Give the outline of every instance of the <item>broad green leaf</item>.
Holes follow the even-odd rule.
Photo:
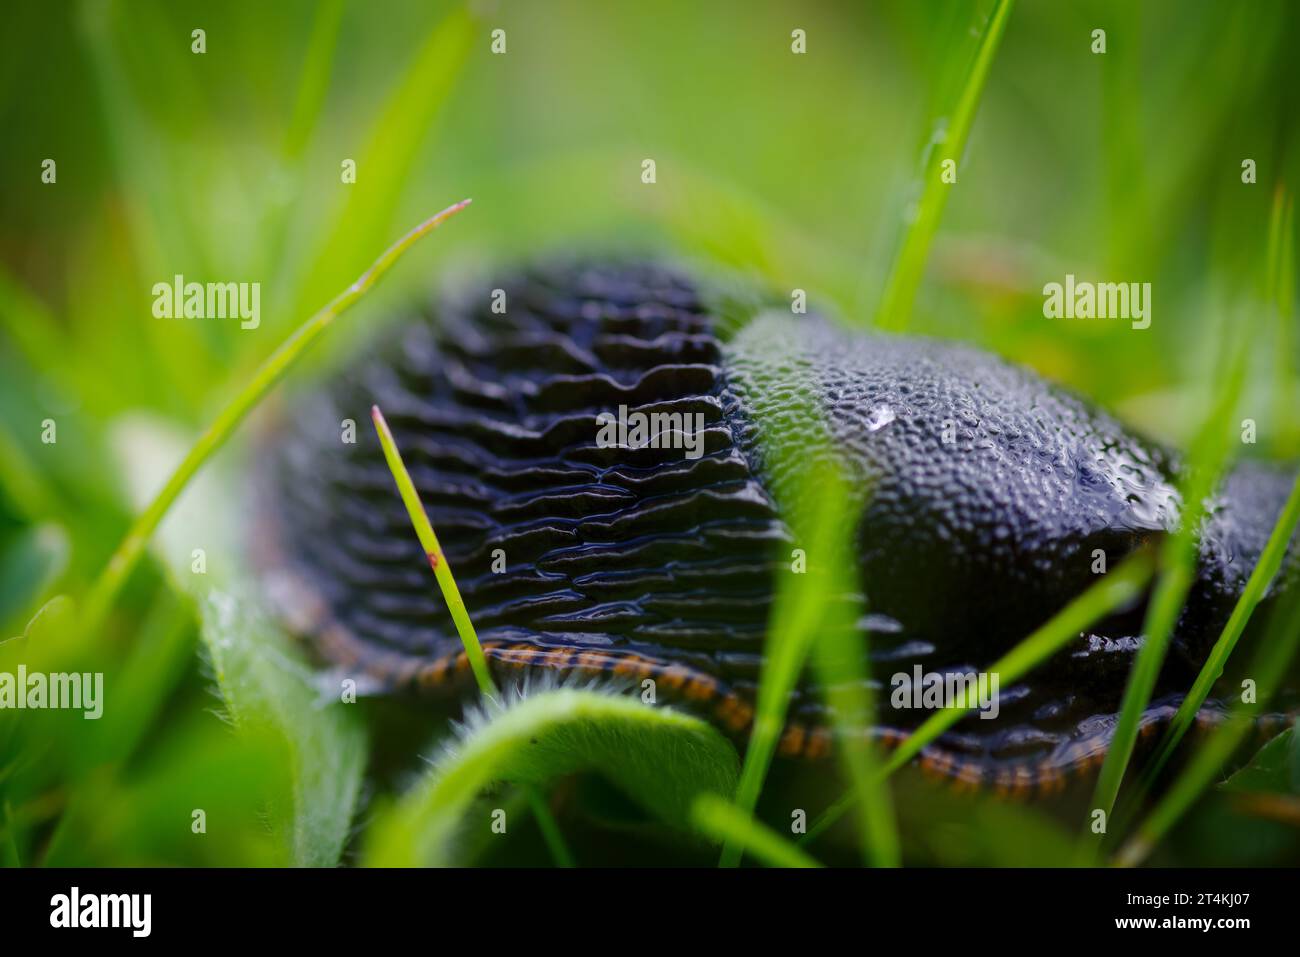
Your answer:
[[[378,866],[446,865],[452,861],[452,846],[477,795],[492,784],[541,785],[559,776],[585,770],[597,770],[650,813],[680,827],[688,824],[692,801],[700,793],[730,794],[735,787],[739,762],[734,748],[711,725],[669,708],[645,705],[638,699],[610,693],[562,688],[515,696],[507,707],[490,700],[485,711],[472,716],[462,737],[437,760],[429,777],[372,827],[367,861]],[[480,826],[488,829],[492,821],[484,819]]]
[[[237,728],[272,729],[282,737],[292,769],[291,803],[272,806],[276,824],[289,842],[290,860],[298,866],[335,866],[339,861],[356,809],[367,750],[366,736],[358,718],[341,701],[323,701],[311,672],[286,637],[259,609],[253,591],[234,585],[228,589],[210,588],[200,602],[201,634],[222,697]]]
[[[1237,771],[1219,786],[1219,790],[1235,792],[1300,794],[1300,738],[1293,727],[1273,738],[1260,749],[1248,765]]]
[[[157,866],[182,859],[199,866],[274,866],[284,864],[282,848],[262,824],[265,807],[261,788],[250,787],[250,782],[280,782],[289,776],[282,750],[273,734],[213,734],[211,717],[197,711],[172,716],[151,753],[142,757],[129,774],[100,773],[69,794],[54,832],[36,860],[48,867]]]
[[[234,491],[240,488],[237,478],[218,469],[202,476],[187,489],[161,527],[156,546],[177,585],[195,598],[198,606],[201,638],[226,711],[238,731],[257,736],[269,735],[280,742],[291,771],[287,794],[269,795],[273,825],[282,838],[288,860],[298,866],[333,866],[338,863],[356,810],[367,753],[367,740],[358,716],[339,700],[324,696],[316,676],[289,639],[262,608],[238,542],[230,540],[231,530],[239,527]],[[158,427],[133,421],[118,430],[134,494],[144,499],[186,446],[170,438]]]

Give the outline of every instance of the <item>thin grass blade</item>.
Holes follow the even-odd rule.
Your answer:
[[[1092,586],[989,668],[989,672],[998,674],[1000,685],[1010,685],[1045,661],[1098,620],[1138,598],[1153,572],[1151,554],[1141,549]],[[886,777],[902,767],[965,715],[976,703],[963,696],[953,708],[937,712],[924,722],[891,756],[880,773]],[[856,794],[850,793],[823,812],[810,828],[801,843],[812,841],[843,815],[856,802]]]
[[[1226,664],[1253,613],[1279,571],[1289,543],[1300,520],[1300,477],[1295,483],[1262,553],[1220,636],[1166,732],[1159,753],[1146,777],[1149,783],[1169,759],[1206,699],[1213,684],[1222,675]]]
[[[1300,597],[1292,596],[1285,605],[1277,609],[1258,652],[1252,671],[1262,692],[1254,705],[1238,704],[1227,721],[1215,730],[1205,745],[1199,748],[1187,767],[1117,855],[1116,862],[1122,866],[1134,866],[1141,863],[1161,840],[1192,806],[1203,790],[1211,784],[1251,730],[1254,718],[1268,702],[1294,657],[1300,638]]]
[[[1161,571],[1143,625],[1144,643],[1139,651],[1125,689],[1112,743],[1103,763],[1094,792],[1092,806],[1110,818],[1136,744],[1140,718],[1153,694],[1169,641],[1195,577],[1200,527],[1205,514],[1205,504],[1218,482],[1229,455],[1230,422],[1243,394],[1249,362],[1250,346],[1259,324],[1259,310],[1250,310],[1235,348],[1224,342],[1225,371],[1214,394],[1211,409],[1194,441],[1180,492],[1183,511],[1178,529],[1166,539],[1161,556]],[[1079,848],[1085,858],[1089,850],[1091,830],[1085,830]],[[1270,254],[1277,237],[1270,235]]]
[[[432,27],[424,42],[378,110],[373,126],[357,156],[357,182],[350,186],[340,214],[327,227],[327,234],[296,286],[293,311],[300,312],[330,289],[335,275],[349,274],[360,265],[357,254],[358,245],[387,234],[421,146],[450,94],[468,56],[475,34],[476,19],[464,3],[458,4]]]
[[[576,867],[576,862],[540,789],[533,785],[527,785],[525,789],[529,806],[554,863],[558,867],[568,869]]]
[[[940,176],[946,161],[959,165],[963,155],[991,66],[1014,5],[1014,0],[999,0],[980,30],[980,41],[967,76],[951,112],[951,120],[941,142],[934,145],[924,169],[920,198],[904,234],[901,247],[891,271],[876,321],[879,328],[900,331],[909,323],[917,290],[923,277],[928,254],[952,185]]]
[[[451,206],[418,225],[385,251],[356,281],[297,329],[258,369],[251,380],[222,411],[189,451],[160,491],[133,523],[89,593],[83,611],[83,629],[90,634],[98,629],[125,581],[139,560],[151,536],[170,507],[192,478],[215,452],[223,446],[243,420],[280,381],[333,322],[367,292],[415,242],[470,204],[468,199]]]
[[[897,867],[902,861],[891,793],[880,770],[880,755],[870,733],[875,721],[875,698],[870,685],[869,635],[861,623],[864,619],[862,604],[857,601],[835,601],[829,608],[812,651],[812,666],[822,689],[834,735],[838,760],[857,797],[858,829],[864,863],[879,867]],[[850,571],[858,567],[850,554],[839,554],[828,563],[830,581],[822,590],[832,596],[853,595],[857,590]],[[847,485],[836,475],[822,485],[830,514],[851,518],[852,512]],[[841,529],[852,529],[856,523],[850,520],[837,523]],[[841,538],[838,545],[845,548],[849,542]]]
[[[740,810],[752,815],[785,726],[790,697],[814,645],[828,623],[828,610],[838,596],[833,594],[835,571],[845,567],[846,537],[856,524],[850,517],[843,481],[832,462],[810,455],[812,465],[803,473],[806,477],[792,493],[791,521],[809,567],[803,574],[792,571],[776,594],[765,646],[765,659],[755,705],[755,716],[735,801]],[[766,445],[774,458],[798,454],[799,445],[790,442],[790,436],[779,430]],[[729,842],[723,848],[719,866],[734,867],[740,862],[741,846]],[[820,422],[806,411],[788,421],[803,421],[801,431],[820,435]],[[821,440],[823,450],[827,440],[823,433]]]
[[[400,454],[388,425],[378,406],[372,406],[372,417],[386,459],[421,545],[425,552],[451,614],[480,690],[486,696],[496,695],[496,691],[478,637],[441,546]]]
[[[727,845],[740,847],[756,859],[772,867],[795,868],[816,868],[822,866],[798,846],[760,823],[740,808],[717,795],[705,793],[696,798],[691,810],[691,822],[703,833],[723,842]]]

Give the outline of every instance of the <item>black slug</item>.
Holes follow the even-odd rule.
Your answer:
[[[880,706],[878,736],[899,742],[928,712],[890,708],[890,674],[972,672],[986,667],[1094,580],[1098,554],[1110,565],[1177,523],[1179,458],[1033,373],[972,348],[928,340],[851,332],[812,315],[761,314],[734,331],[688,277],[655,264],[551,264],[457,298],[399,328],[398,335],[301,405],[265,449],[259,497],[260,565],[276,604],[327,660],[368,678],[374,691],[463,689],[469,685],[458,639],[366,419],[372,403],[383,408],[439,534],[491,663],[502,676],[526,668],[654,680],[660,697],[700,712],[740,739],[749,728],[776,576],[790,573],[791,533],[781,508],[798,455],[773,463],[765,454],[765,433],[798,403],[812,403],[824,417],[834,455],[863,495],[857,550]],[[1014,687],[1001,687],[997,719],[965,718],[921,756],[923,764],[964,780],[1046,791],[1103,756],[1129,667],[1141,640],[1141,608],[1113,616]],[[1168,718],[1201,664],[1261,552],[1293,479],[1285,470],[1249,463],[1235,468],[1209,506],[1196,580],[1146,721]],[[694,448],[611,447],[597,438],[621,408],[703,425]],[[820,693],[806,682],[795,694],[781,753],[814,756],[830,750]],[[1295,586],[1298,563],[1294,541],[1273,593]],[[346,419],[357,423],[354,443],[343,433]]]

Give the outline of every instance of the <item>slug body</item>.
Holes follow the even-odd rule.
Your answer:
[[[340,441],[341,421],[365,422],[372,403],[382,407],[436,528],[492,667],[500,674],[539,669],[655,682],[658,698],[695,709],[741,739],[750,727],[773,596],[798,544],[787,515],[796,474],[812,456],[830,454],[861,496],[855,547],[878,692],[878,738],[901,741],[929,712],[890,707],[889,674],[980,672],[1095,580],[1099,554],[1108,568],[1178,523],[1177,456],[1130,434],[1111,418],[1032,373],[971,348],[923,339],[855,334],[812,316],[760,314],[730,337],[689,279],[656,266],[615,264],[539,269],[506,282],[504,314],[484,288],[401,327],[397,337],[303,404],[264,455],[259,551],[269,589],[295,629],[309,635],[323,657],[389,691],[469,687],[461,646],[372,433],[358,427],[355,443]],[[1103,757],[1133,655],[1141,645],[1141,607],[1115,615],[1012,687],[1001,687],[997,719],[965,718],[922,755],[922,763],[963,780],[1046,790]],[[1204,523],[1197,576],[1145,723],[1167,719],[1191,682],[1258,558],[1293,480],[1283,471],[1247,463],[1229,474]],[[681,415],[664,421],[702,424],[694,456],[672,441],[631,448],[597,441],[618,410]],[[781,752],[816,756],[831,749],[820,691],[808,679],[794,694]],[[824,430],[785,430],[808,448],[776,458],[768,441],[798,407],[814,410]],[[1294,541],[1273,592],[1293,586],[1297,566]]]

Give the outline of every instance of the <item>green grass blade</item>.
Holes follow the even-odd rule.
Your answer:
[[[421,545],[425,552],[453,619],[481,693],[487,696],[495,695],[496,689],[490,675],[483,651],[450,567],[384,417],[377,406],[372,406],[372,417],[387,461]]]
[[[475,18],[462,3],[436,24],[379,111],[363,148],[357,154],[357,182],[349,187],[342,211],[328,228],[328,233],[295,292],[296,313],[324,294],[339,274],[349,274],[361,264],[357,254],[358,244],[386,234],[397,210],[402,191],[409,182],[419,149],[459,75],[475,36]]]
[[[1283,507],[1260,557],[1220,636],[1165,734],[1156,758],[1143,776],[1142,789],[1148,788],[1170,757],[1208,695],[1212,685],[1221,676],[1229,658],[1257,606],[1279,569],[1300,515],[1300,477]],[[1263,298],[1269,308],[1276,308],[1283,327],[1289,326],[1292,290],[1288,283],[1293,277],[1286,266],[1292,247],[1292,196],[1280,185],[1273,198],[1267,243]],[[1279,430],[1291,417],[1287,408],[1279,417]]]
[[[1202,465],[1192,465],[1191,478],[1184,484],[1182,500],[1184,507],[1180,528],[1166,539],[1161,550],[1161,571],[1143,622],[1144,643],[1138,653],[1126,685],[1113,737],[1095,787],[1091,808],[1103,810],[1110,817],[1136,743],[1140,718],[1150,699],[1163,663],[1169,640],[1195,576],[1199,527],[1204,514],[1204,502],[1214,486],[1210,476],[1217,476],[1222,455],[1213,455],[1213,465],[1205,455],[1198,458]],[[1229,397],[1219,404],[1220,409],[1235,406],[1238,390],[1229,388],[1224,394]],[[1220,427],[1226,419],[1215,413],[1209,420]],[[1086,841],[1092,831],[1084,831]]]
[[[274,264],[277,273],[290,274],[292,257],[285,256],[295,212],[300,212],[301,186],[308,178],[302,174],[307,163],[304,155],[311,136],[319,124],[329,85],[343,13],[343,0],[329,0],[317,8],[306,50],[292,113],[281,149],[285,183],[292,187],[272,197],[266,212],[267,223],[264,262]],[[271,312],[282,312],[284,298],[295,292],[291,281],[277,287]]]
[[[1095,788],[1092,807],[1101,809],[1110,815],[1136,742],[1140,717],[1150,698],[1163,661],[1168,640],[1194,577],[1195,541],[1190,532],[1175,534],[1162,552],[1162,564],[1165,569],[1157,582],[1143,626],[1144,644],[1138,654],[1126,686],[1113,738]]]
[[[318,6],[314,16],[293,111],[284,145],[284,155],[292,161],[301,157],[312,131],[316,129],[327,91],[344,9],[343,0],[328,0]]]
[[[862,855],[865,862],[874,867],[897,867],[901,862],[900,845],[891,795],[882,772],[878,750],[869,733],[875,714],[874,696],[870,693],[867,639],[849,631],[828,629],[816,644],[813,654],[817,674],[826,691],[826,702],[831,716],[840,762],[851,785],[859,812],[858,828],[862,844]]]
[[[8,272],[4,265],[0,265],[0,333],[7,337],[3,342],[5,351],[9,352],[11,342],[16,354],[21,353],[32,367],[39,369],[62,387],[73,393],[78,382],[76,374],[68,371],[69,360],[75,351],[48,308],[14,276]]]
[[[1109,819],[1135,748],[1141,714],[1146,708],[1163,665],[1168,643],[1195,577],[1200,526],[1205,515],[1205,503],[1214,490],[1228,456],[1230,421],[1245,387],[1250,349],[1258,324],[1258,310],[1251,311],[1236,347],[1222,342],[1227,367],[1214,394],[1211,409],[1194,441],[1180,490],[1182,506],[1179,528],[1165,540],[1161,556],[1162,569],[1143,623],[1144,643],[1139,651],[1125,689],[1112,743],[1108,750],[1094,790],[1092,808],[1103,810]],[[1080,850],[1087,853],[1091,831],[1085,829]],[[1269,235],[1269,257],[1277,237]]]
[[[1295,419],[1291,384],[1295,377],[1295,325],[1294,321],[1295,309],[1296,270],[1294,212],[1294,195],[1287,191],[1284,199],[1275,200],[1274,220],[1277,224],[1276,230],[1270,237],[1270,247],[1276,247],[1276,262],[1270,264],[1270,279],[1269,288],[1277,310],[1276,370],[1275,413],[1281,434],[1281,446],[1289,452],[1294,451],[1297,423]]]
[[[1280,568],[1290,541],[1300,520],[1300,477],[1295,483],[1260,557],[1220,636],[1166,732],[1158,755],[1146,777],[1149,782],[1167,762],[1206,699],[1213,684],[1222,674],[1227,661],[1255,610]]]
[[[529,806],[555,865],[561,868],[569,869],[576,867],[576,862],[541,791],[536,786],[528,785],[526,790]]]
[[[812,570],[800,575],[792,572],[775,599],[765,647],[765,658],[755,705],[755,716],[735,801],[742,812],[753,813],[785,725],[791,695],[810,652],[827,620],[827,577],[817,569],[836,569],[844,564],[838,557],[845,554],[842,538],[854,523],[845,520],[845,497],[832,491],[843,483],[830,469],[814,470],[802,487],[806,494],[793,496],[812,514],[796,513],[792,520]],[[732,868],[740,862],[741,848],[730,842],[724,846],[719,865]],[[778,436],[770,446],[779,456],[788,449]]]
[[[1019,680],[1058,651],[1092,624],[1138,597],[1152,574],[1150,555],[1141,550],[1105,576],[991,666],[988,671],[998,674],[1000,685],[1007,686]],[[891,774],[903,766],[975,706],[976,701],[965,701],[964,696],[953,708],[938,711],[923,723],[891,756],[885,767],[886,772]]]
[[[897,867],[902,859],[891,794],[880,769],[879,751],[869,732],[875,721],[875,702],[870,683],[869,636],[861,625],[863,608],[860,603],[839,601],[829,607],[812,650],[812,663],[824,697],[834,734],[838,760],[857,797],[858,827],[863,861],[874,867]],[[852,572],[858,565],[851,555],[841,552],[828,563],[829,580],[821,591],[827,596],[850,595],[857,591]],[[831,476],[827,481],[816,483],[830,516],[850,517],[848,488],[839,476]],[[850,520],[837,520],[834,526],[847,530],[856,524]],[[843,550],[850,543],[842,539],[837,543]]]
[[[441,546],[387,423],[380,409],[373,405],[372,418],[387,462],[418,538],[425,552],[453,619],[480,691],[485,696],[495,696],[497,692],[476,632]],[[530,784],[526,789],[527,799],[535,820],[555,863],[560,867],[569,868],[575,866],[575,861],[539,789]]]
[[[239,533],[241,509],[234,463],[226,458],[200,474],[180,498],[151,541],[151,548],[176,593],[188,594],[197,606],[199,639],[224,712],[246,749],[271,748],[275,753],[273,774],[251,778],[286,861],[296,866],[335,867],[346,846],[361,798],[370,744],[360,712],[317,674],[300,644],[287,634],[261,599],[260,583],[249,567]],[[132,703],[113,713],[110,722],[96,722],[97,737],[85,757],[91,768],[138,746],[145,726],[165,705],[167,683],[182,680],[192,663],[188,632],[151,639],[142,625],[132,637],[132,655],[114,668],[114,687]],[[120,455],[132,501],[146,500],[168,465],[185,453],[184,437],[143,420],[124,422],[119,431]],[[195,573],[193,550],[201,545],[206,561],[203,573]]]
[[[1123,866],[1133,866],[1142,862],[1159,841],[1191,807],[1202,791],[1211,784],[1251,730],[1253,717],[1261,711],[1286,672],[1300,643],[1300,599],[1292,595],[1287,603],[1276,610],[1256,658],[1253,672],[1262,691],[1258,702],[1252,705],[1238,704],[1230,717],[1197,752],[1186,768],[1117,856],[1116,861]]]
[[[860,834],[865,858],[879,865],[898,863],[898,841],[889,796],[873,769],[873,746],[865,732],[874,717],[867,687],[867,650],[859,626],[862,611],[859,584],[855,575],[854,542],[865,489],[848,479],[819,407],[801,400],[794,404],[773,399],[782,390],[766,390],[760,382],[754,413],[763,430],[759,441],[774,472],[784,476],[777,491],[797,552],[772,556],[775,582],[753,722],[735,802],[741,811],[752,815],[785,727],[791,695],[812,653],[828,698],[839,760],[863,800]],[[791,361],[806,361],[786,335],[785,316],[762,310],[751,315],[736,339],[741,353],[760,355],[774,348],[793,353]],[[725,844],[719,864],[737,866],[742,852],[737,844]]]
[[[1116,865],[1128,867],[1137,866],[1148,856],[1158,842],[1191,807],[1201,793],[1219,773],[1250,729],[1251,723],[1249,716],[1236,714],[1219,727],[1205,744],[1197,748],[1192,760],[1147,819],[1142,823],[1116,856]]]
[[[133,523],[89,593],[83,612],[83,630],[92,634],[101,625],[119,591],[138,561],[157,526],[186,485],[207,461],[230,437],[243,420],[288,372],[334,320],[364,295],[371,287],[415,242],[468,205],[470,201],[465,200],[447,208],[415,227],[390,247],[353,283],[301,326],[259,367],[252,379],[223,410],[190,450],[155,497]]]
[[[691,810],[691,822],[704,834],[725,842],[727,846],[738,846],[755,858],[770,866],[788,868],[816,868],[822,866],[799,847],[757,821],[752,816],[728,801],[716,795],[705,793],[696,798]]]
[[[943,182],[940,175],[944,161],[950,160],[959,165],[967,143],[981,97],[994,57],[1014,4],[1014,0],[999,0],[983,26],[976,54],[951,114],[951,120],[942,143],[935,148],[923,172],[923,185],[915,216],[907,226],[900,250],[892,268],[877,318],[877,325],[881,328],[897,331],[904,329],[909,322],[916,293],[922,279],[930,248],[952,184]]]
[[[48,517],[57,513],[59,504],[51,485],[42,480],[41,473],[30,459],[16,438],[11,435],[4,423],[0,421],[0,495],[8,499],[18,511],[33,520]]]
[[[1138,598],[1153,572],[1150,553],[1140,550],[1088,589],[990,667],[989,672],[998,674],[1000,685],[1009,686],[1045,661],[1098,620]],[[928,719],[893,753],[881,772],[884,777],[894,773],[967,713],[976,703],[961,700],[952,708],[936,712]],[[855,803],[857,795],[850,793],[833,805],[816,820],[800,843],[809,842],[822,833]]]

